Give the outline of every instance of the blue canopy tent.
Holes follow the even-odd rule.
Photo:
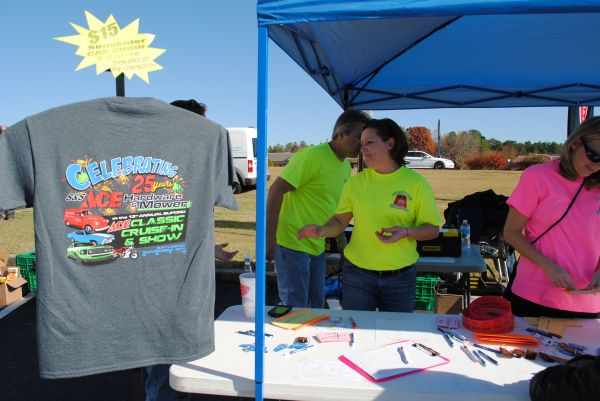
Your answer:
[[[264,318],[266,197],[267,92],[268,38],[277,44],[344,109],[390,110],[397,109],[523,107],[561,106],[565,107],[592,106],[600,104],[600,53],[588,50],[590,41],[600,37],[600,0],[558,0],[545,2],[533,0],[466,0],[460,1],[438,0],[322,0],[318,1],[282,0],[258,0],[257,12],[259,30],[258,91],[258,166],[259,176],[257,190],[257,274],[256,349],[263,349]],[[256,399],[262,400],[263,354],[257,351],[255,365]]]

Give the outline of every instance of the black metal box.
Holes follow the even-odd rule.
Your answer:
[[[457,257],[461,256],[461,239],[459,231],[453,228],[442,228],[437,238],[425,241],[417,241],[417,250],[420,256],[434,256]]]

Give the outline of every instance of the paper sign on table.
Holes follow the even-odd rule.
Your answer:
[[[538,325],[538,329],[548,332],[557,334],[564,337],[564,331],[565,327],[582,327],[582,325],[574,319],[556,318],[541,317]]]
[[[322,332],[316,335],[317,340],[321,343],[330,342],[352,342],[352,333],[345,331],[332,331],[330,332]]]
[[[433,356],[418,349],[412,346],[413,342],[404,341],[370,349],[346,353],[338,358],[368,380],[375,382],[383,382],[407,375],[413,374],[438,366],[448,363],[448,359],[441,356]],[[407,362],[403,361],[398,350],[402,345]]]
[[[290,313],[278,318],[271,321],[271,324],[284,329],[297,330],[307,325],[312,325],[325,319],[329,319],[329,315],[320,313],[309,309],[303,309]]]

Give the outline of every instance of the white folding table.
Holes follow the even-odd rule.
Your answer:
[[[422,372],[381,383],[369,382],[336,359],[350,349],[347,343],[318,343],[310,349],[293,355],[283,356],[272,349],[280,343],[290,343],[297,336],[314,336],[319,329],[312,327],[305,327],[297,331],[283,330],[267,323],[265,332],[273,335],[265,340],[268,351],[265,355],[264,368],[263,396],[267,399],[322,401],[332,400],[351,401],[443,400],[448,401],[529,400],[528,385],[532,375],[550,365],[540,360],[510,359],[499,358],[499,366],[488,364],[485,368],[470,361],[456,344],[451,349],[435,328],[437,315],[429,313],[416,313],[412,314],[383,312],[336,311],[322,310],[323,313],[341,314],[345,317],[351,316],[357,323],[354,349],[373,346],[391,333],[398,338],[422,342],[450,359],[450,363]],[[184,364],[171,366],[170,383],[173,388],[185,392],[245,397],[255,397],[254,371],[254,353],[241,351],[240,344],[253,342],[253,338],[235,332],[254,328],[254,323],[244,318],[241,306],[234,306],[227,309],[215,322],[216,351],[204,358]],[[565,340],[586,345],[593,353],[599,345],[600,320],[580,320],[584,327],[567,327]],[[470,333],[462,328],[461,332],[469,337]]]

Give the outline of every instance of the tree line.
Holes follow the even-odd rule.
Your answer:
[[[300,141],[299,143],[297,142],[290,142],[284,145],[280,144],[272,145],[273,146],[268,146],[268,153],[284,153],[289,152],[294,153],[300,149],[309,146],[305,141]]]
[[[562,143],[550,142],[533,142],[529,141],[519,142],[513,140],[501,141],[494,138],[486,138],[478,129],[458,132],[452,131],[442,136],[440,142],[440,155],[457,163],[459,167],[463,167],[468,160],[483,154],[496,157],[501,156],[507,160],[513,160],[518,156],[525,156],[538,154],[557,155],[562,151]],[[430,130],[425,127],[412,127],[407,129],[407,138],[410,148],[422,150],[433,155],[437,155],[438,145],[434,139]]]
[[[467,160],[476,156],[484,154],[494,154],[497,158],[499,154],[507,160],[513,160],[518,156],[524,156],[537,154],[558,155],[562,150],[562,143],[552,142],[533,142],[529,141],[519,142],[513,140],[501,141],[494,138],[486,138],[478,129],[458,132],[452,131],[442,135],[440,143],[440,157],[451,159],[460,167],[464,166]],[[438,145],[429,128],[423,127],[411,127],[406,130],[409,149],[424,151],[434,156],[438,156]],[[304,147],[309,146],[304,140],[299,142],[290,142],[284,145],[280,144],[268,146],[268,153],[295,152]]]

